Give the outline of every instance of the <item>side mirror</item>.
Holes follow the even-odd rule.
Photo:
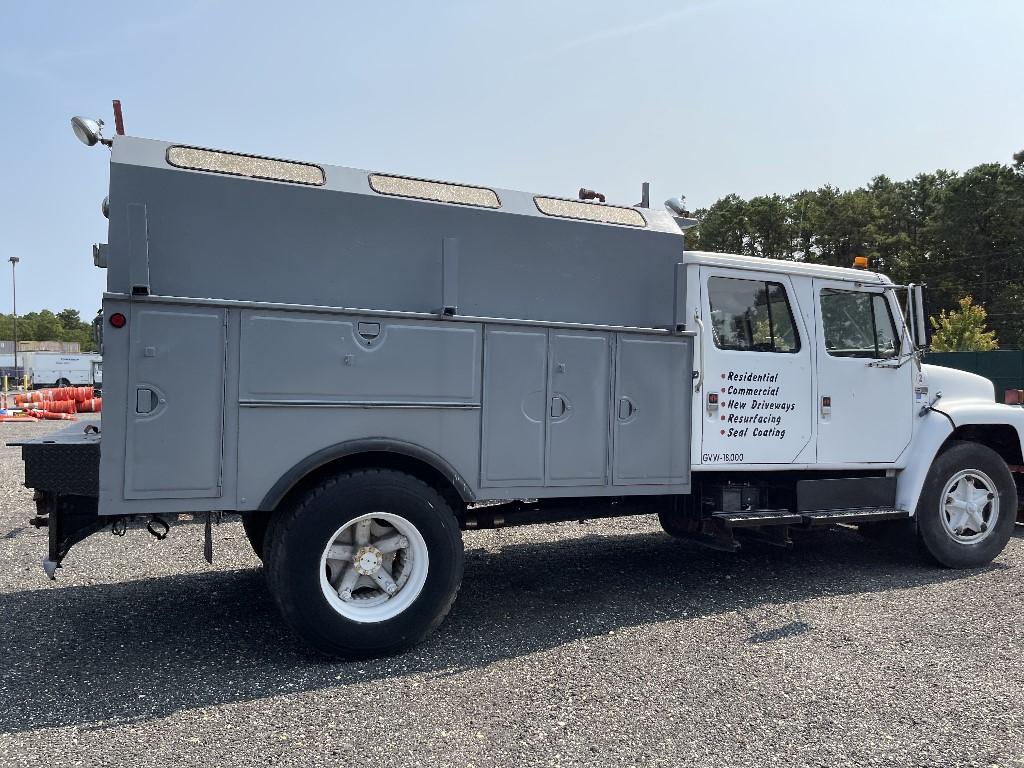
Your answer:
[[[908,320],[914,345],[918,349],[924,349],[930,345],[931,335],[931,329],[927,319],[927,314],[925,304],[925,286],[921,284],[909,284],[908,289]]]

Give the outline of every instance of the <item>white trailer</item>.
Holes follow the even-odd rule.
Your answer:
[[[30,379],[33,388],[56,386],[101,386],[102,382],[101,366],[103,357],[97,353],[70,354],[55,352],[28,351],[19,353],[19,362]]]

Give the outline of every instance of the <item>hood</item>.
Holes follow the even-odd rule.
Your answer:
[[[989,380],[979,375],[947,367],[926,364],[921,367],[925,381],[933,398],[936,392],[942,392],[942,398],[944,402],[957,401],[974,401],[995,402],[994,384]]]

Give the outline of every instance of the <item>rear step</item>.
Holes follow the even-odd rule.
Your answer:
[[[715,512],[711,514],[712,519],[722,522],[726,528],[741,528],[782,525],[798,525],[803,523],[804,518],[801,514],[793,513],[787,510],[757,510],[753,511]]]
[[[842,523],[847,524],[896,520],[910,518],[909,511],[892,508],[853,508],[851,509],[844,509],[801,512],[799,516],[803,519],[804,524],[810,527],[817,527]]]

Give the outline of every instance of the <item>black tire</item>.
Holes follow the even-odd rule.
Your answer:
[[[255,554],[260,560],[264,560],[265,544],[266,537],[271,518],[271,512],[245,512],[242,517],[242,526]]]
[[[700,529],[692,513],[694,506],[694,497],[691,495],[675,497],[674,502],[668,508],[658,512],[659,522],[665,533],[675,538],[691,538]]]
[[[464,552],[459,524],[449,505],[435,489],[414,477],[393,470],[362,470],[345,472],[329,478],[291,500],[273,516],[265,547],[265,564],[268,586],[281,614],[294,631],[317,650],[334,657],[355,658],[391,654],[405,649],[424,639],[445,618],[455,600],[463,576]],[[380,621],[364,622],[347,617],[333,607],[322,585],[320,565],[325,549],[337,531],[358,517],[383,511],[402,517],[422,538],[428,561],[424,582],[412,602],[398,614]]]
[[[66,387],[70,386],[69,380],[65,378],[61,378],[56,381],[55,386],[58,387]]]
[[[1004,549],[1013,531],[1017,510],[1017,495],[1014,480],[1005,462],[996,452],[985,446],[970,442],[954,442],[936,457],[925,480],[915,514],[918,540],[927,554],[937,563],[947,568],[973,568],[988,564]],[[974,470],[983,473],[994,483],[998,500],[998,516],[983,538],[975,542],[965,543],[945,529],[942,495],[946,485],[957,473],[966,470]]]

